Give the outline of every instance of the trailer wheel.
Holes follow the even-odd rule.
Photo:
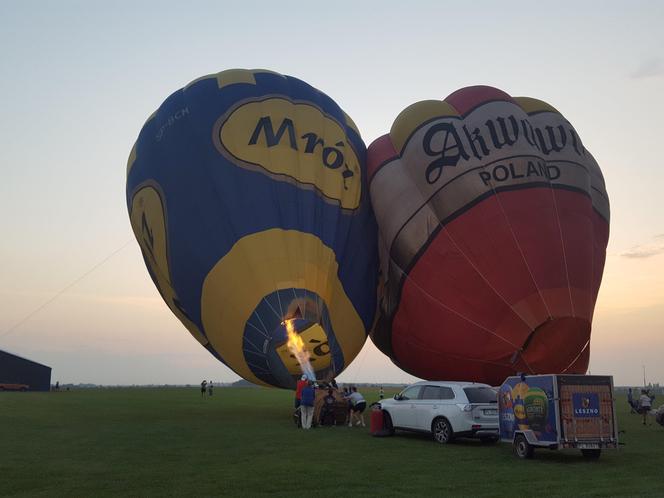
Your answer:
[[[513,447],[514,452],[517,457],[521,459],[529,459],[533,457],[534,451],[534,447],[529,444],[526,438],[523,434],[517,434],[514,440]]]
[[[584,458],[591,460],[595,460],[599,458],[601,454],[601,449],[582,449],[581,451]]]

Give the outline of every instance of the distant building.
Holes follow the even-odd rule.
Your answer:
[[[27,389],[31,391],[49,391],[51,380],[51,367],[46,366],[41,364],[4,351],[0,350],[0,384],[17,384],[28,385]]]

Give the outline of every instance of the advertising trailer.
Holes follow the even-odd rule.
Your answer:
[[[518,458],[532,458],[535,448],[546,448],[554,450],[569,449],[580,449],[585,458],[598,459],[603,449],[618,449],[618,433],[613,392],[613,380],[611,376],[584,375],[551,375],[509,376],[501,386],[498,396],[500,433],[501,441],[511,443]]]

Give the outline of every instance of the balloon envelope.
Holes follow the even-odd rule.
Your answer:
[[[570,123],[554,107],[533,98],[514,97],[490,86],[464,87],[442,101],[423,101],[410,106],[398,116],[388,134],[376,140],[367,150],[371,198],[379,227],[381,270],[380,316],[371,338],[395,363],[411,374],[427,379],[474,380],[498,385],[506,376],[516,373],[583,373],[587,369],[592,318],[604,264],[609,232],[609,204],[601,171]]]
[[[146,122],[129,157],[126,190],[131,223],[153,281],[171,310],[206,349],[244,378],[252,382],[292,388],[302,369],[287,347],[285,321],[291,318],[310,355],[312,367],[319,378],[337,376],[361,350],[374,316],[377,265],[376,228],[366,189],[365,146],[352,120],[329,97],[298,79],[267,71],[235,69],[200,78],[171,95]]]

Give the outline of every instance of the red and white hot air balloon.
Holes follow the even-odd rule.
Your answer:
[[[371,198],[379,226],[382,282],[380,312],[372,337],[377,346],[405,371],[425,379],[472,380],[498,384],[508,375],[516,373],[585,373],[589,360],[589,347],[593,312],[602,276],[609,233],[609,203],[601,170],[570,123],[553,106],[533,98],[513,97],[493,87],[477,86],[460,89],[441,101],[423,101],[409,106],[397,117],[389,133],[376,140],[367,150]]]

